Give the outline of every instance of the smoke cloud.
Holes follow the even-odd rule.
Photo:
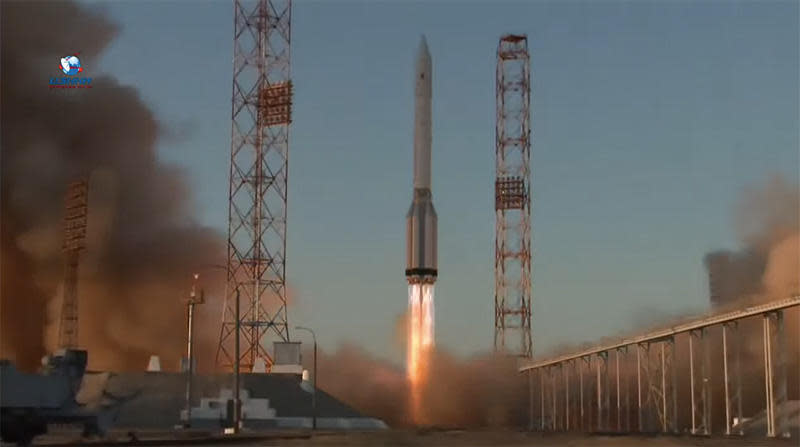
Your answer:
[[[735,227],[743,247],[737,251],[721,251],[710,253],[706,256],[706,265],[709,273],[711,302],[716,307],[735,305],[742,300],[761,301],[784,297],[800,292],[800,277],[797,266],[800,255],[800,188],[778,175],[773,175],[764,185],[752,186],[745,189],[735,209]]]
[[[707,263],[709,269],[711,304],[718,311],[800,295],[800,199],[800,186],[788,181],[780,175],[774,175],[762,184],[746,188],[737,204],[735,212],[735,227],[742,243],[741,250],[724,252],[721,264]],[[745,415],[750,416],[764,408],[764,400],[762,327],[760,319],[751,319],[740,324],[738,330],[742,344],[743,380],[744,394],[743,403]],[[784,317],[788,379],[788,396],[790,400],[800,398],[800,378],[796,373],[800,367],[800,340],[796,335],[800,329],[800,309],[793,308],[784,312]],[[712,368],[716,378],[721,375],[721,333],[712,333],[715,361]],[[723,391],[719,384],[714,384],[713,391],[717,403],[722,399]],[[714,415],[717,426],[724,423],[724,416],[716,410]],[[711,254],[707,259],[720,255]]]
[[[203,265],[219,263],[224,257],[224,239],[216,232],[195,223],[190,206],[190,193],[183,171],[159,161],[155,144],[165,130],[135,90],[94,69],[98,56],[117,35],[118,28],[103,16],[86,10],[71,2],[2,2],[2,78],[0,82],[2,130],[1,196],[2,236],[2,355],[29,369],[37,365],[41,356],[56,345],[63,257],[60,251],[64,192],[68,183],[82,175],[90,178],[87,250],[83,253],[80,275],[80,346],[90,350],[90,367],[98,369],[143,369],[150,354],[160,354],[165,369],[176,369],[185,341],[185,297],[191,285],[191,273]],[[78,51],[84,67],[83,75],[93,78],[91,89],[48,89],[49,77],[60,77],[59,58]],[[199,314],[198,327],[218,327],[221,304],[212,300]],[[208,297],[221,299],[221,275],[212,271],[205,275]],[[200,331],[200,350],[212,352],[218,332]]]
[[[422,393],[422,400],[425,411],[418,424],[423,426],[456,427],[508,427],[521,425],[527,417],[527,381],[516,372],[516,359],[508,357],[485,354],[462,360],[437,347],[431,354],[430,377]],[[411,417],[410,389],[405,370],[371,355],[357,346],[345,344],[332,354],[319,353],[319,387],[363,413],[383,420],[392,427],[407,427],[418,425]],[[311,359],[310,355],[304,355],[304,359]]]
[[[739,252],[727,252],[736,267],[723,272],[731,286],[728,295],[738,299],[720,303],[718,310],[748,304],[741,300],[760,301],[779,299],[799,293],[800,229],[796,220],[800,211],[797,186],[775,175],[762,186],[746,189],[736,211],[736,225],[745,247]],[[528,409],[527,377],[517,373],[515,359],[487,354],[460,360],[438,347],[433,355],[430,382],[424,393],[426,425],[453,427],[520,427],[527,425]],[[408,384],[403,370],[372,356],[355,346],[347,345],[330,355],[323,353],[320,358],[320,387],[365,413],[382,419],[392,426],[410,426]],[[741,322],[737,333],[730,334],[729,342],[732,350],[738,342],[742,348],[743,410],[745,417],[751,417],[764,408],[763,355],[761,340],[761,322],[755,318]],[[722,373],[721,333],[718,327],[709,332],[713,428],[717,433],[724,424],[724,417]],[[677,397],[681,408],[687,408],[689,398],[688,335],[676,337]],[[666,315],[653,309],[646,314],[637,315],[636,334],[696,319],[697,315]],[[800,387],[796,373],[798,369],[798,339],[789,335],[787,341],[788,365],[788,399],[798,399]],[[621,395],[629,394],[635,403],[635,356],[632,350],[629,357],[621,360]],[[587,398],[585,424],[596,422],[592,374],[586,373]],[[619,335],[576,346],[560,346],[547,353],[546,357],[564,354],[599,344],[619,340]],[[797,334],[798,329],[798,309],[785,312],[786,334]],[[634,429],[638,424],[635,404],[630,414],[622,412],[623,428],[629,420]],[[404,340],[405,317],[400,317],[395,327],[398,340]],[[679,427],[685,428],[691,425],[687,411],[678,411]],[[539,414],[539,384],[537,375],[535,386],[535,415]],[[656,430],[655,420],[646,414],[645,428]],[[609,368],[610,378],[614,377],[614,357],[612,352]],[[615,397],[616,389],[613,378],[608,391]],[[611,427],[616,427],[616,413],[611,411]],[[563,377],[557,383],[563,399]],[[579,424],[578,413],[572,413],[573,424]],[[552,404],[548,393],[546,409]],[[699,365],[696,380],[700,380]]]

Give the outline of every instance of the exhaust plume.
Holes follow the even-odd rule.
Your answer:
[[[408,313],[409,319],[406,368],[410,386],[412,417],[418,424],[426,421],[427,413],[423,400],[423,392],[429,380],[430,373],[431,353],[434,348],[434,284],[418,284],[412,283],[408,285],[409,301]]]
[[[334,353],[319,352],[320,388],[350,405],[364,414],[382,419],[392,427],[410,427],[419,425],[449,427],[507,427],[520,426],[527,418],[527,387],[525,377],[516,372],[516,360],[510,357],[485,354],[466,359],[460,359],[437,347],[429,350],[428,376],[420,395],[420,403],[424,408],[424,418],[421,422],[409,396],[412,391],[410,382],[403,368],[373,356],[362,349],[352,345],[343,345]],[[310,359],[311,355],[304,355],[304,359]]]

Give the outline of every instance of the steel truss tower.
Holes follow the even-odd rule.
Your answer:
[[[496,171],[495,194],[496,228],[495,263],[495,322],[494,345],[496,351],[527,357],[532,356],[531,319],[531,254],[530,250],[531,232],[530,208],[530,63],[526,35],[504,35],[500,40],[497,53],[496,92],[497,113],[496,118]]]
[[[266,345],[270,340],[289,341],[285,275],[287,212],[287,185],[289,130],[291,119],[292,88],[290,73],[291,0],[234,0],[234,44],[232,106],[232,126],[229,193],[229,223],[226,297],[216,363],[223,368],[232,368],[235,362],[234,346],[237,325],[235,309],[238,290],[241,301],[239,329],[241,343],[240,366],[244,371],[249,371],[258,358],[263,358],[269,368],[273,364]]]
[[[80,179],[69,184],[65,198],[63,251],[65,256],[62,304],[60,319],[58,344],[60,348],[76,348],[78,344],[78,310],[79,306],[78,289],[78,273],[80,252],[84,250],[88,215],[88,182],[84,179]]]

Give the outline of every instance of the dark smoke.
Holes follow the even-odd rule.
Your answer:
[[[182,301],[189,289],[193,269],[224,259],[224,243],[219,234],[196,223],[189,208],[190,196],[184,172],[158,160],[156,143],[164,129],[133,88],[121,85],[114,79],[95,70],[97,58],[117,34],[117,27],[106,19],[71,2],[2,2],[2,78],[0,82],[2,141],[2,203],[2,355],[32,369],[44,353],[55,346],[62,256],[60,252],[62,203],[66,185],[78,176],[90,176],[88,241],[80,274],[80,345],[89,349],[91,368],[143,369],[150,354],[159,354],[165,369],[175,369],[185,342],[185,307]],[[93,78],[91,89],[48,89],[49,77],[59,77],[59,58],[79,51],[85,76]],[[221,306],[211,302],[200,314],[199,327],[217,328]],[[201,351],[211,351],[217,330],[201,331]]]
[[[766,255],[759,251],[745,250],[738,252],[722,250],[706,254],[704,261],[709,277],[709,298],[712,306],[719,307],[734,303],[743,298],[759,293],[761,289],[761,281],[766,265]]]

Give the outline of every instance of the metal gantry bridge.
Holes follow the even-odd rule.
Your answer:
[[[528,373],[530,406],[529,411],[530,429],[546,431],[633,432],[691,433],[698,435],[712,435],[712,385],[721,385],[724,398],[724,435],[742,434],[743,378],[741,353],[744,344],[760,338],[763,365],[746,364],[747,374],[753,374],[753,369],[763,370],[762,403],[765,413],[767,437],[788,436],[787,411],[780,411],[787,400],[787,355],[799,356],[797,352],[788,352],[784,322],[784,311],[800,307],[800,295],[785,299],[703,318],[561,356],[542,360],[520,359],[519,372]],[[743,331],[744,320],[761,318],[761,337],[753,337],[758,331]],[[712,357],[719,358],[721,350],[721,365],[712,362]],[[712,330],[721,332],[720,338],[710,336]],[[631,382],[635,382],[635,396],[631,396]],[[687,343],[675,344],[679,336]],[[681,388],[679,384],[689,381],[688,385]],[[721,377],[714,373],[721,368]]]

